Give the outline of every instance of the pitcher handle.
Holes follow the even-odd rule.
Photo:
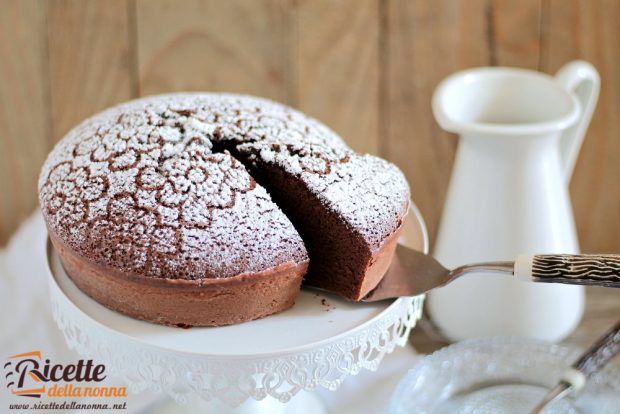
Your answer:
[[[581,107],[580,119],[571,127],[564,132],[561,138],[560,144],[561,160],[567,184],[570,181],[582,143],[584,139],[586,131],[597,103],[600,87],[600,78],[598,73],[594,67],[588,62],[581,60],[577,60],[564,65],[556,74],[556,80],[565,90],[576,95]]]

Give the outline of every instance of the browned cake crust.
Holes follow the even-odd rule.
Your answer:
[[[157,323],[199,325],[223,325],[258,318],[291,306],[309,263],[307,283],[357,301],[377,284],[391,259],[409,199],[408,185],[399,169],[378,158],[353,152],[327,127],[286,106],[253,97],[222,94],[176,94],[145,98],[114,107],[83,122],[58,143],[44,164],[39,181],[40,203],[52,240],[66,270],[79,288],[106,306],[129,315]]]
[[[267,316],[284,310],[292,306],[299,291],[303,275],[307,268],[307,263],[285,263],[260,272],[250,272],[223,279],[201,279],[193,280],[181,279],[149,278],[99,265],[78,255],[50,233],[50,239],[60,258],[64,268],[78,288],[103,305],[132,317],[156,323],[183,327],[194,326],[218,326],[239,323]]]

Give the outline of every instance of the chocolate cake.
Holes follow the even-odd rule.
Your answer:
[[[119,105],[84,121],[59,142],[44,164],[39,181],[40,201],[51,239],[69,276],[80,289],[104,305],[133,317],[164,324],[216,326],[256,319],[291,307],[304,277],[307,284],[331,291],[352,300],[359,300],[377,284],[388,267],[409,201],[408,185],[397,167],[373,156],[356,154],[328,127],[288,107],[264,99],[226,94],[178,94],[149,97]]]

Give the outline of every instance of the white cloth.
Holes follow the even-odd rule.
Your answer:
[[[5,249],[0,251],[0,305],[2,313],[0,317],[0,360],[14,354],[40,349],[47,356],[58,362],[70,362],[79,359],[79,355],[68,349],[61,334],[52,318],[48,296],[44,250],[46,235],[45,227],[40,214],[35,213],[22,224]],[[384,413],[390,397],[398,381],[413,365],[418,357],[412,347],[407,346],[386,357],[376,372],[363,371],[356,377],[348,378],[335,393],[320,388],[318,392],[330,413],[346,414],[353,413]],[[152,404],[157,404],[164,397],[146,393],[128,396],[126,413],[143,413],[151,412]],[[0,411],[8,410],[8,403],[20,397],[11,397],[4,386],[0,396]],[[121,385],[123,381],[109,377],[106,381],[111,385]]]

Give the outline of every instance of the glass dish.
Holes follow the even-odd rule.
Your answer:
[[[445,414],[528,413],[557,382],[564,370],[579,357],[580,351],[575,347],[519,338],[491,338],[464,341],[447,347],[421,360],[400,382],[391,400],[389,414]],[[577,413],[620,414],[620,369],[612,364],[590,379],[584,389],[579,393],[549,405],[544,414],[570,414]]]

